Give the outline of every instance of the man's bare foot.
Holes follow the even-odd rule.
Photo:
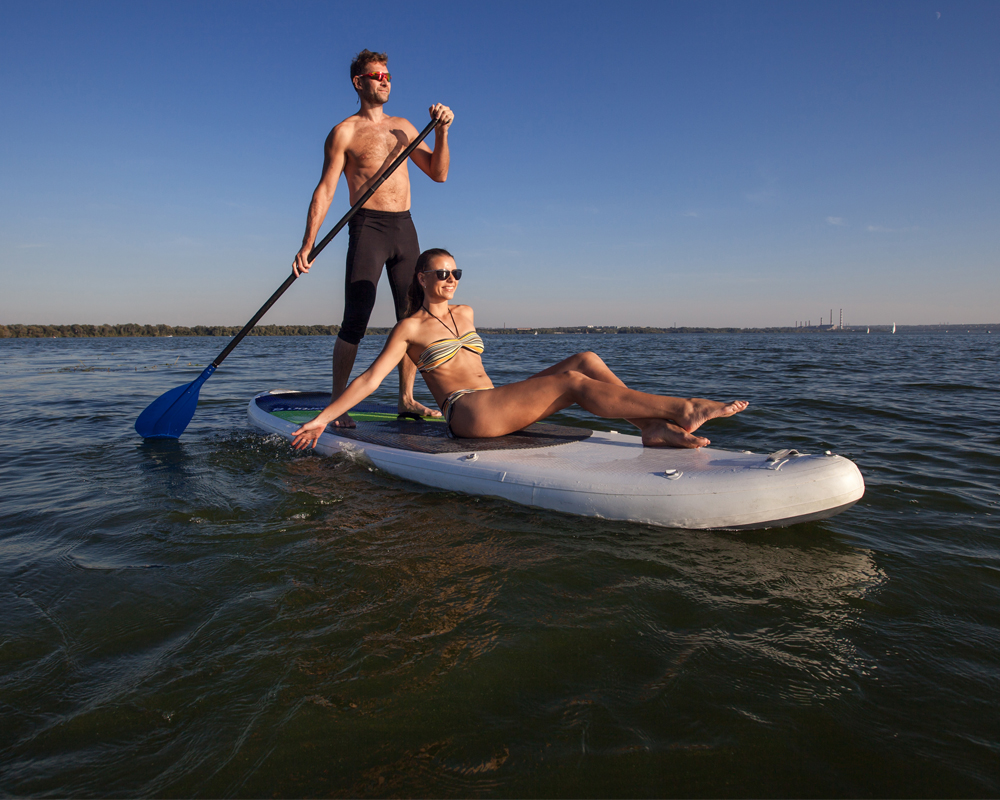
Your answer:
[[[350,417],[348,413],[345,413],[330,423],[329,424],[336,427],[352,429],[356,427],[355,421]]]
[[[414,413],[424,417],[441,417],[442,415],[439,409],[428,407],[415,400],[408,401],[399,401],[398,408],[399,413]]]
[[[663,420],[642,420],[641,431],[642,442],[644,446],[659,447],[687,448],[692,449],[707,446],[711,442],[706,438],[693,435],[674,423]]]
[[[740,400],[725,403],[699,398],[689,398],[690,410],[685,416],[676,420],[681,427],[691,434],[706,422],[712,419],[732,416],[746,409],[749,405],[748,401]]]

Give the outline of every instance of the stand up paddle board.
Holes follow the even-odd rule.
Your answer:
[[[363,402],[350,412],[358,426],[352,430],[328,426],[313,451],[326,455],[344,452],[363,452],[378,469],[428,486],[480,496],[495,496],[525,505],[579,515],[687,529],[741,529],[779,527],[831,517],[851,507],[864,495],[864,480],[855,463],[828,451],[814,456],[787,449],[768,454],[727,451],[708,447],[695,450],[643,447],[639,436],[542,423],[507,436],[490,439],[453,439],[442,420],[397,421],[395,407]],[[248,405],[249,420],[258,428],[291,440],[294,429],[317,415],[329,402],[329,393],[274,390],[254,397]]]

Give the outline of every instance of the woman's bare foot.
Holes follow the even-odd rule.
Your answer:
[[[335,427],[346,428],[351,429],[356,427],[355,421],[350,417],[348,413],[344,413],[329,424]]]
[[[414,400],[410,402],[399,402],[398,407],[399,413],[413,413],[425,417],[441,417],[442,415],[439,409],[427,407],[418,401]]]
[[[707,446],[711,442],[706,438],[693,435],[674,423],[664,420],[651,419],[642,421],[640,427],[643,446],[660,447],[687,448],[692,449]]]
[[[725,403],[699,398],[692,398],[688,400],[691,406],[688,413],[683,417],[676,420],[678,425],[691,434],[707,421],[712,419],[732,416],[746,409],[749,405],[748,401],[740,400]]]

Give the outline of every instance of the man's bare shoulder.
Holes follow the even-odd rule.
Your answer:
[[[407,119],[403,117],[391,116],[393,117],[388,117],[394,125],[404,125],[415,129],[412,123]]]
[[[384,119],[386,125],[391,129],[401,129],[407,133],[410,139],[414,138],[417,134],[417,130],[413,124],[408,119],[401,117],[390,116],[386,115]]]
[[[355,114],[345,119],[333,127],[328,137],[328,144],[332,144],[335,141],[340,144],[345,143],[350,141],[356,131],[361,118]]]

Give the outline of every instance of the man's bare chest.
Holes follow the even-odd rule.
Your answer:
[[[394,157],[405,148],[407,142],[404,132],[397,127],[388,126],[374,126],[358,131],[352,139],[350,146],[347,150],[348,166],[353,166],[361,172],[366,172],[379,169],[389,159]]]

